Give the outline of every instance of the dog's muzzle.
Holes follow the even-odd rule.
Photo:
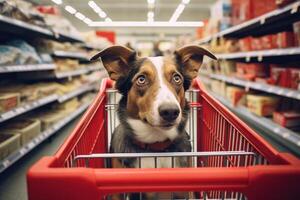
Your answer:
[[[168,123],[171,123],[175,121],[179,115],[180,114],[180,110],[178,106],[175,104],[165,103],[161,105],[160,105],[158,109],[160,117],[161,117],[162,120]]]

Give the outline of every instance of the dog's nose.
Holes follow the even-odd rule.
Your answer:
[[[175,104],[161,104],[163,105],[159,106],[159,113],[162,118],[166,121],[170,122],[175,120],[178,116],[180,112],[180,111],[177,105]]]

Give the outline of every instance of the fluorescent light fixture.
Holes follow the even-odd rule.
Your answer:
[[[53,0],[51,1],[59,5],[62,4],[62,0]]]
[[[77,12],[76,9],[75,9],[71,6],[67,5],[66,7],[65,5],[65,10],[71,14],[75,14]]]
[[[97,13],[103,12],[101,8],[93,1],[89,1],[88,4],[93,10]]]
[[[88,25],[92,23],[92,20],[88,19],[90,18],[86,18],[83,20],[85,24],[86,23]]]
[[[176,22],[179,17],[183,11],[185,7],[185,5],[183,4],[179,4],[172,16],[170,20],[170,22]]]
[[[154,12],[153,11],[149,11],[147,15],[149,19],[150,18],[154,18]]]
[[[105,22],[112,22],[112,21],[108,16],[105,20]]]
[[[182,3],[185,4],[189,4],[190,0],[182,0]]]
[[[89,26],[94,27],[180,27],[184,28],[191,27],[201,27],[205,24],[201,21],[197,22],[193,21],[179,22],[159,21],[152,22],[142,21],[121,21],[107,22],[105,19],[105,22],[101,21],[96,22],[92,22]]]
[[[154,4],[155,2],[155,0],[147,0],[148,4]]]
[[[75,14],[75,17],[81,20],[84,20],[85,18],[85,17],[82,13],[78,12]]]
[[[99,11],[99,15],[101,18],[105,18],[107,16],[105,12],[101,11],[100,13]]]

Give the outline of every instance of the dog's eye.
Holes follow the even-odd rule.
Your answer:
[[[144,75],[140,75],[137,79],[137,84],[140,85],[144,85],[146,82],[146,77]]]
[[[181,76],[177,74],[174,74],[173,79],[176,84],[181,84],[182,80]]]

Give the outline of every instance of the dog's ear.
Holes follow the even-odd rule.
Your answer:
[[[199,70],[202,64],[204,55],[205,55],[213,59],[217,60],[216,56],[214,55],[209,51],[199,46],[195,45],[189,45],[176,50],[175,54],[177,61],[183,69],[184,75],[188,76],[191,80],[197,77],[198,73]]]
[[[117,46],[112,46],[105,49],[100,52],[92,57],[90,60],[92,61],[97,59],[100,57],[104,66],[112,80],[117,81],[120,77],[128,75],[128,73],[130,69],[129,62],[133,61],[136,57],[136,52],[126,47],[115,45]]]

